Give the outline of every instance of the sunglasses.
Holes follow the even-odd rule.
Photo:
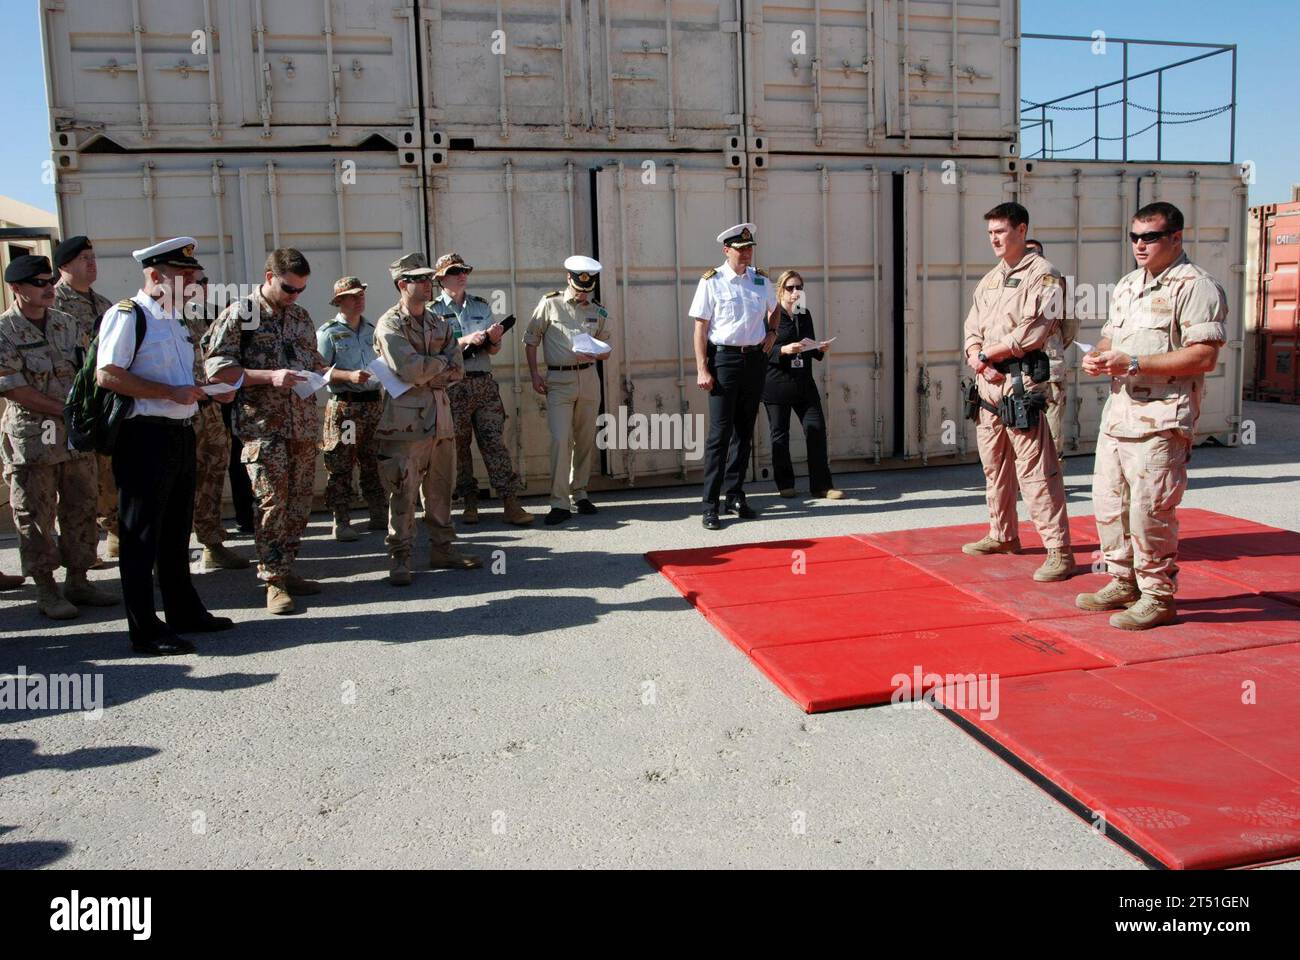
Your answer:
[[[300,294],[305,291],[306,287],[295,287],[281,280],[280,283],[280,287],[283,293],[290,295],[295,295]]]
[[[38,288],[43,288],[54,285],[58,281],[53,278],[34,278],[20,282]]]
[[[431,275],[403,275],[398,278],[399,281],[414,283],[431,283],[433,279]]]
[[[804,289],[803,285],[786,285],[783,290],[790,291],[801,291]]]
[[[446,270],[443,275],[446,277],[455,277],[467,275],[469,271],[460,267],[453,267]]]
[[[1130,232],[1129,237],[1132,244],[1136,244],[1140,242],[1147,244],[1152,244],[1158,241],[1164,237],[1170,235],[1176,231],[1166,229],[1166,230],[1148,232],[1139,234]]]

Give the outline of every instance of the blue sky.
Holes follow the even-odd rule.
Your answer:
[[[1300,57],[1300,25],[1295,0],[1251,0],[1233,5],[1207,0],[1149,0],[1144,4],[1104,0],[1083,3],[1054,0],[1022,0],[1023,32],[1090,35],[1098,29],[1113,37],[1238,44],[1238,161],[1254,160],[1258,178],[1251,190],[1252,204],[1288,200],[1292,183],[1300,183],[1300,109],[1295,96],[1297,61]],[[0,69],[5,91],[5,149],[0,152],[0,193],[46,209],[54,209],[53,187],[41,183],[41,163],[50,157],[37,0],[1,0],[7,23],[0,35]],[[1104,57],[1092,54],[1090,45],[1025,41],[1022,96],[1037,101],[1072,93],[1122,76],[1120,45],[1111,42]],[[1169,72],[1165,85],[1165,110],[1191,111],[1221,106],[1230,102],[1231,74],[1227,56]],[[1166,130],[1166,160],[1226,160],[1228,121],[1226,115]],[[1093,133],[1090,113],[1053,112],[1057,148],[1077,143]],[[1167,47],[1131,49],[1130,72],[1152,68],[1202,52]],[[1118,106],[1103,112],[1102,136],[1117,136],[1122,128]],[[1130,101],[1155,106],[1154,80],[1133,87]],[[1153,131],[1134,143],[1146,159],[1155,156]],[[1147,125],[1153,117],[1135,110],[1130,121],[1132,131]],[[1026,135],[1024,153],[1031,154],[1040,148],[1037,132]],[[1117,87],[1105,92],[1102,100],[1118,98]]]

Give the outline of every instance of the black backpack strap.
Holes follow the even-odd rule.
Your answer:
[[[132,366],[137,357],[147,329],[147,318],[143,307],[139,304],[132,301],[135,315],[135,344],[132,359]]]

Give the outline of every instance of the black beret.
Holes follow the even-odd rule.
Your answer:
[[[56,268],[60,267],[75,258],[82,252],[94,248],[87,236],[79,235],[65,239],[54,248],[53,255],[53,263]]]
[[[23,255],[13,259],[5,270],[3,279],[8,283],[21,283],[43,274],[53,274],[49,260],[45,256]]]

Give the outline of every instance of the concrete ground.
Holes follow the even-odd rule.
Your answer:
[[[299,571],[326,584],[294,617],[267,617],[251,571],[203,573],[196,581],[211,609],[237,619],[237,630],[201,638],[198,656],[153,660],[131,656],[118,607],[56,625],[35,612],[32,587],[0,595],[0,671],[102,673],[106,705],[102,717],[0,710],[0,867],[835,867],[1137,868],[1140,864],[940,716],[928,710],[885,707],[806,717],[643,561],[646,550],[975,522],[985,516],[981,471],[967,465],[840,476],[851,498],[837,503],[778,500],[766,483],[751,498],[765,516],[710,534],[698,524],[698,488],[606,493],[599,514],[563,528],[506,528],[490,513],[463,538],[485,558],[500,550],[504,571],[422,571],[405,591],[385,584],[382,534],[366,534],[358,544],[336,544],[322,515],[313,517]],[[1253,447],[1197,449],[1186,504],[1300,530],[1300,408],[1247,404],[1257,432]],[[1089,513],[1091,457],[1068,460],[1070,513]],[[18,569],[13,537],[0,541],[0,570]],[[91,574],[117,587],[115,569]],[[231,544],[251,555],[247,538]]]

